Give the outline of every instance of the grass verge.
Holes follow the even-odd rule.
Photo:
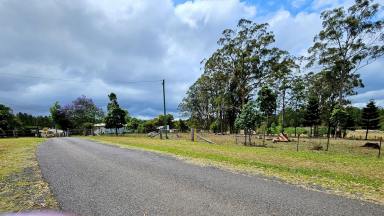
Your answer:
[[[284,148],[275,148],[246,147],[238,145],[221,145],[198,142],[193,143],[185,140],[162,140],[143,137],[101,137],[86,137],[90,139],[127,148],[137,148],[169,154],[196,162],[203,165],[211,165],[242,172],[251,173],[256,173],[276,177],[287,182],[297,184],[316,189],[360,199],[369,200],[378,203],[384,204],[384,161],[370,156],[360,155],[338,152],[313,151],[307,150],[298,152]]]
[[[0,140],[0,195],[0,212],[15,212],[39,209],[57,209],[58,205],[49,188],[47,183],[43,180],[35,154],[37,146],[45,139],[37,138],[5,138]]]

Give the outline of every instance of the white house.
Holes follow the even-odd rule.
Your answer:
[[[94,134],[98,135],[107,134],[115,134],[115,129],[113,128],[105,128],[106,123],[97,123],[99,124],[94,124]],[[124,134],[122,133],[126,132],[126,125],[123,126],[125,127],[117,129],[118,134]]]

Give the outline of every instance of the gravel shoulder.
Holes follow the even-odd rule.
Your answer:
[[[175,158],[151,152],[137,150],[125,149],[76,138],[57,138],[49,140],[38,147],[37,155],[43,175],[49,183],[63,210],[81,215],[380,215],[384,215],[384,206],[314,191],[292,185],[265,179],[260,176],[249,176],[230,172],[211,167],[203,167],[187,163]]]

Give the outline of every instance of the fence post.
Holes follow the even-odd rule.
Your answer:
[[[382,141],[382,137],[380,137],[379,147],[378,158],[380,158],[381,154],[381,147]]]
[[[194,128],[191,128],[191,141],[194,142],[195,140],[194,132],[195,132]]]
[[[265,137],[266,133],[265,135],[266,130],[265,132],[266,128],[266,124],[265,127],[263,129],[263,143],[262,141],[263,145],[264,147],[265,145]]]
[[[299,149],[300,135],[301,134],[298,134],[297,147],[296,151],[297,150],[298,153]]]
[[[162,134],[162,130],[160,129],[159,131],[160,139],[163,139]]]

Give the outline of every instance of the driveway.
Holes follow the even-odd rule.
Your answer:
[[[230,172],[211,167],[203,167],[190,164],[175,158],[155,153],[137,150],[124,149],[91,141],[75,138],[53,138],[39,146],[37,154],[43,175],[49,183],[63,210],[80,215],[221,215],[346,215],[366,216],[371,215],[384,216],[384,206],[374,204],[314,191],[257,176],[249,176]]]

